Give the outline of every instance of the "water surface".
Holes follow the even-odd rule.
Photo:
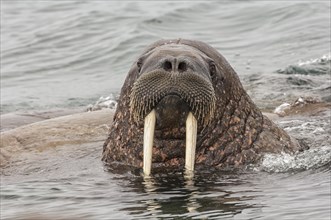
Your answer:
[[[1,114],[22,111],[84,107],[97,101],[101,96],[118,95],[126,74],[141,51],[149,44],[161,38],[186,38],[200,40],[210,44],[221,52],[237,72],[244,86],[256,104],[264,111],[271,111],[284,102],[292,102],[301,97],[312,97],[325,102],[331,102],[330,43],[330,1],[324,1],[194,1],[166,2],[130,1],[5,1],[1,1]],[[197,173],[192,181],[185,179],[181,173],[161,174],[145,181],[139,174],[139,170],[117,173],[106,171],[101,162],[102,142],[86,144],[77,149],[55,148],[24,157],[17,166],[6,169],[1,175],[1,219],[45,218],[56,219],[159,219],[165,218],[212,219],[330,219],[330,163],[331,159],[330,132],[330,109],[315,116],[300,115],[282,119],[276,122],[293,136],[305,141],[312,148],[300,155],[268,155],[261,164],[242,170]]]

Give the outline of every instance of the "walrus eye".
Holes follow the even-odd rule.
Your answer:
[[[141,70],[142,65],[142,61],[139,59],[137,62],[138,72],[142,71]]]
[[[214,77],[216,73],[216,66],[214,62],[212,60],[209,64],[209,69],[211,78],[212,77]]]

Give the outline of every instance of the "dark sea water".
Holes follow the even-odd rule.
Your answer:
[[[238,1],[119,1],[95,0],[91,1],[51,0],[1,0],[1,114],[19,111],[85,107],[96,102],[102,96],[117,96],[127,73],[135,59],[147,45],[161,38],[186,38],[200,40],[210,44],[222,53],[236,71],[250,96],[263,111],[271,111],[284,102],[292,102],[301,97],[311,97],[326,102],[331,102],[331,46],[330,1]],[[260,166],[241,171],[197,174],[193,180],[187,180],[180,174],[161,175],[148,180],[131,173],[117,174],[104,171],[100,158],[101,149],[91,150],[79,157],[74,168],[60,167],[56,176],[47,175],[47,170],[40,170],[31,176],[28,164],[18,177],[1,176],[1,219],[43,218],[58,219],[217,219],[330,219],[331,130],[330,123],[331,109],[324,114],[314,117],[298,116],[281,120],[278,124],[296,138],[306,139],[312,149],[300,155],[268,155]],[[63,155],[63,163],[74,159]]]

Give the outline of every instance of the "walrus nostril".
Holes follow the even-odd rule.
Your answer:
[[[180,62],[178,66],[178,70],[179,72],[183,72],[187,70],[187,64],[184,62]]]
[[[165,61],[163,65],[164,70],[169,71],[173,70],[172,69],[172,63],[169,61]]]

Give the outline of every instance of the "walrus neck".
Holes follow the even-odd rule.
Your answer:
[[[235,102],[227,102],[223,110],[218,117],[222,120],[215,121],[210,128],[203,132],[206,134],[220,134],[221,138],[217,137],[210,137],[204,134],[201,140],[202,144],[198,144],[199,147],[197,155],[197,163],[223,166],[223,164],[234,165],[244,163],[243,152],[254,148],[254,144],[262,130],[263,120],[263,116],[261,112],[254,104],[244,92]],[[214,155],[218,155],[216,160]],[[250,106],[250,108],[246,108],[246,106]]]

